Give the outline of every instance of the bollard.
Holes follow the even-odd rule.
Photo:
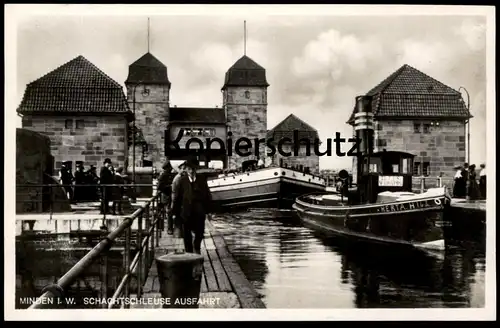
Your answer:
[[[191,253],[171,253],[156,258],[156,261],[160,286],[160,291],[163,297],[166,301],[162,308],[198,308],[198,301],[200,293],[203,265],[204,259],[202,255]]]

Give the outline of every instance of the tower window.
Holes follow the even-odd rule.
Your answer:
[[[249,91],[245,91],[245,97],[246,99],[250,99],[250,92]]]

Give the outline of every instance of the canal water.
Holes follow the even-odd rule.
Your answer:
[[[297,219],[288,215],[277,217],[274,213],[261,210],[215,216],[213,222],[218,231],[222,233],[231,252],[268,308],[375,308],[484,307],[485,289],[485,243],[484,228],[448,240],[445,254],[428,254],[420,252],[401,251],[397,247],[385,248],[320,235],[302,225]],[[40,296],[43,287],[56,281],[93,247],[76,239],[61,241],[56,239],[18,240],[16,247],[16,290],[17,308],[27,308],[26,304],[19,303],[23,298]],[[81,297],[76,308],[87,308],[96,306],[82,304],[81,296],[100,297],[100,266],[97,262],[68,292],[68,296]],[[119,249],[111,252],[108,258],[110,281],[109,296],[123,275],[122,265],[123,253]]]
[[[365,244],[361,245],[352,241],[320,235],[302,226],[296,218],[288,217],[276,219],[274,213],[265,214],[260,210],[258,216],[251,212],[214,217],[214,225],[223,235],[229,249],[268,308],[431,308],[484,307],[485,281],[484,231],[476,231],[477,235],[471,238],[461,236],[459,240],[449,240],[444,254],[431,255],[419,251],[411,252]]]

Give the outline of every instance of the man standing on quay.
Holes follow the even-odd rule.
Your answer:
[[[211,212],[211,194],[206,180],[203,176],[195,174],[198,167],[198,161],[194,158],[190,158],[185,163],[186,175],[181,177],[178,185],[173,190],[173,207],[172,214],[179,218],[179,223],[182,223],[182,228],[185,248],[185,252],[201,254],[201,243],[204,237],[205,223],[206,216]],[[194,232],[194,241],[192,235]]]
[[[164,208],[167,215],[167,232],[170,236],[173,232],[173,224],[172,217],[170,214],[171,201],[172,187],[172,183],[175,173],[172,172],[173,169],[169,160],[167,159],[165,163],[163,164],[162,169],[163,170],[158,179],[158,188],[161,193],[160,201],[160,205]]]

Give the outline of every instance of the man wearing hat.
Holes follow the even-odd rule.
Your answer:
[[[172,183],[174,175],[172,166],[168,158],[164,164],[163,163],[162,170],[163,170],[158,179],[158,189],[161,193],[160,198],[160,205],[166,210],[167,214],[167,233],[171,235],[173,232],[173,223],[171,215],[169,215],[169,212],[172,189]]]
[[[185,167],[186,161],[183,161],[178,167],[178,171],[172,182],[171,206],[169,209],[169,215],[172,217],[173,223],[175,227],[178,231],[182,228],[182,224],[178,216],[175,215],[172,210],[174,202],[178,197],[178,193],[180,182],[182,177],[186,175]],[[181,236],[176,233],[176,237],[180,237]]]
[[[114,176],[111,170],[111,161],[108,157],[104,160],[104,164],[100,171],[100,184],[105,186],[101,186],[101,214],[108,213],[109,211],[109,203],[111,196],[111,187],[106,185],[110,185],[114,183]]]
[[[198,160],[194,158],[189,158],[185,163],[186,174],[180,177],[178,185],[173,188],[173,201],[172,214],[176,216],[182,224],[183,235],[184,239],[185,251],[190,253],[194,252],[200,254],[201,252],[201,245],[204,235],[205,223],[206,215],[211,212],[211,194],[206,179],[201,175],[195,174],[198,167]],[[193,241],[192,232],[195,236]]]

